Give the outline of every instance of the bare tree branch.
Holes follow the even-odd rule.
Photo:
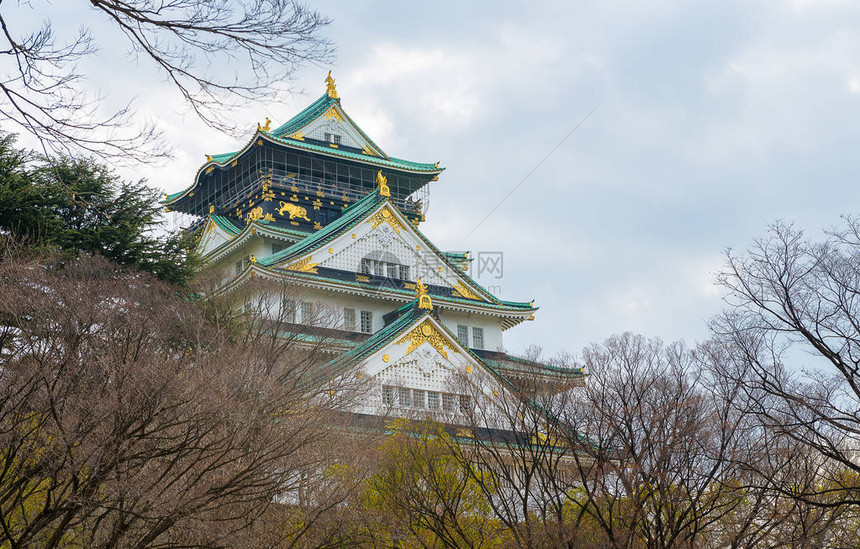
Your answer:
[[[290,89],[291,77],[301,64],[329,62],[333,46],[319,34],[329,20],[295,0],[219,0],[202,3],[194,0],[91,0],[88,4],[123,34],[139,57],[152,63],[180,94],[188,107],[210,126],[223,131],[237,130],[226,114],[242,103],[274,98]],[[170,151],[153,123],[138,124],[130,100],[125,106],[103,114],[103,99],[86,91],[84,74],[78,69],[77,62],[96,54],[96,39],[86,27],[67,43],[59,43],[48,20],[38,30],[19,32],[9,27],[8,18],[0,16],[0,54],[10,62],[6,74],[0,77],[0,118],[39,138],[46,153],[86,153],[105,159],[149,162],[167,157]]]

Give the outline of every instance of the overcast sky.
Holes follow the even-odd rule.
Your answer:
[[[325,33],[339,48],[333,67],[306,66],[297,76],[296,87],[304,92],[283,103],[253,105],[232,115],[251,130],[268,115],[276,127],[323,93],[326,70],[332,68],[344,109],[388,154],[417,161],[439,162],[447,169],[432,186],[428,221],[420,228],[443,249],[504,252],[503,278],[481,277],[505,299],[534,301],[540,308],[536,320],[506,331],[506,344],[514,353],[535,342],[550,351],[572,350],[624,331],[692,342],[706,337],[706,320],[722,307],[721,291],[713,284],[726,247],[744,248],[775,219],[792,220],[814,237],[860,206],[860,124],[860,3],[832,1],[756,2],[651,2],[493,2],[491,10],[465,2],[316,2],[315,6],[334,21]],[[141,118],[156,119],[176,148],[176,158],[165,165],[122,170],[127,177],[144,177],[169,193],[188,186],[206,154],[235,150],[245,141],[221,135],[197,122],[158,75],[105,48],[90,82],[111,99],[135,90]],[[464,237],[596,107],[594,111],[470,237]]]

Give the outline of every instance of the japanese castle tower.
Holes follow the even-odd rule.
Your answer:
[[[530,302],[505,301],[493,295],[469,277],[469,254],[440,251],[419,229],[428,205],[428,187],[445,170],[436,163],[419,163],[389,156],[346,114],[329,72],[326,93],[286,123],[273,128],[268,118],[239,151],[208,156],[189,188],[164,198],[166,208],[198,217],[192,229],[199,231],[198,252],[210,267],[223,271],[223,291],[234,291],[256,278],[278,280],[297,290],[297,300],[278,305],[298,333],[318,322],[320,309],[332,312],[324,330],[332,358],[327,371],[340,375],[354,375],[369,380],[370,387],[357,411],[371,415],[424,412],[456,415],[471,399],[451,387],[452,375],[472,376],[490,400],[527,382],[563,385],[582,377],[581,371],[551,367],[503,353],[503,333],[533,316],[537,308]]]

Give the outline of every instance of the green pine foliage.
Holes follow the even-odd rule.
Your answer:
[[[158,204],[158,191],[146,185],[143,180],[135,183],[119,179],[109,168],[90,159],[80,158],[47,158],[16,148],[14,135],[0,136],[0,232],[35,249],[58,249],[70,254],[97,254],[122,265],[136,267],[154,274],[163,280],[182,285],[188,282],[195,272],[197,261],[190,252],[190,239],[184,233],[157,235],[156,229],[161,223],[161,210]]]

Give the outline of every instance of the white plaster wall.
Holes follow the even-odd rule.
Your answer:
[[[358,131],[345,121],[341,124],[333,117],[327,119],[325,115],[322,115],[301,130],[307,137],[319,140],[324,140],[325,132],[341,135],[341,145],[344,145],[361,149],[365,147],[367,142],[363,139]]]
[[[443,323],[453,334],[457,335],[457,325],[465,325],[470,327],[470,346],[474,346],[471,340],[471,328],[476,327],[483,328],[484,334],[484,350],[498,351],[503,349],[503,332],[501,326],[501,319],[481,314],[442,310],[439,315],[440,319]]]
[[[323,313],[319,315],[319,322],[326,327],[343,329],[343,308],[372,311],[374,333],[383,327],[383,316],[403,305],[403,302],[354,295],[322,289],[302,288],[291,288],[287,297],[298,303],[305,301],[315,303]],[[479,327],[484,329],[484,349],[495,351],[503,349],[503,333],[501,327],[501,319],[479,314],[445,310],[439,310],[440,320],[452,334],[457,335],[457,324],[470,326],[470,346],[471,344],[471,327]],[[281,296],[272,296],[273,302]],[[242,256],[237,255],[234,263]],[[359,321],[359,313],[357,312],[357,324]]]
[[[359,371],[370,375],[366,390],[352,410],[361,413],[397,418],[423,419],[429,417],[448,423],[466,423],[466,417],[459,412],[432,411],[386,405],[382,398],[382,385],[438,392],[459,395],[469,395],[478,411],[474,417],[488,419],[479,426],[499,428],[508,427],[502,415],[493,411],[500,399],[511,398],[503,386],[480,365],[465,354],[448,351],[448,358],[444,358],[427,342],[409,354],[405,354],[407,344],[397,344],[396,341],[367,359],[366,363],[346,375],[355,376]],[[390,362],[386,364],[380,358],[389,354]]]
[[[199,254],[205,256],[232,238],[232,236],[228,234],[217,226],[213,222],[209,221],[206,226],[205,232],[198,246]]]
[[[226,278],[231,278],[235,276],[235,263],[243,259],[247,255],[253,255],[258,258],[269,255],[271,248],[260,236],[251,236],[244,244],[226,256],[221,258],[212,268],[222,270]]]
[[[390,258],[385,260],[410,267],[410,279],[414,281],[420,276],[425,284],[451,286],[449,280],[456,280],[455,273],[441,262],[422,242],[408,233],[408,229],[402,230],[399,235],[386,223],[381,224],[375,229],[371,229],[371,223],[362,222],[350,232],[341,236],[328,247],[314,254],[314,262],[319,262],[322,266],[355,272],[359,272],[361,259],[367,257],[378,258],[386,256]],[[437,270],[440,266],[444,267],[442,273]],[[357,235],[354,240],[352,234]],[[329,247],[333,252],[328,252]]]
[[[350,308],[357,309],[356,317],[357,329],[360,325],[360,317],[358,311],[364,310],[371,311],[373,318],[373,325],[374,333],[383,327],[383,316],[402,304],[398,302],[368,298],[324,290],[298,287],[290,287],[284,297],[297,303],[306,302],[314,303],[316,308],[319,312],[316,319],[318,325],[330,328],[343,329],[343,308]],[[282,296],[270,296],[271,303],[277,303]],[[301,317],[296,320],[301,321]]]

